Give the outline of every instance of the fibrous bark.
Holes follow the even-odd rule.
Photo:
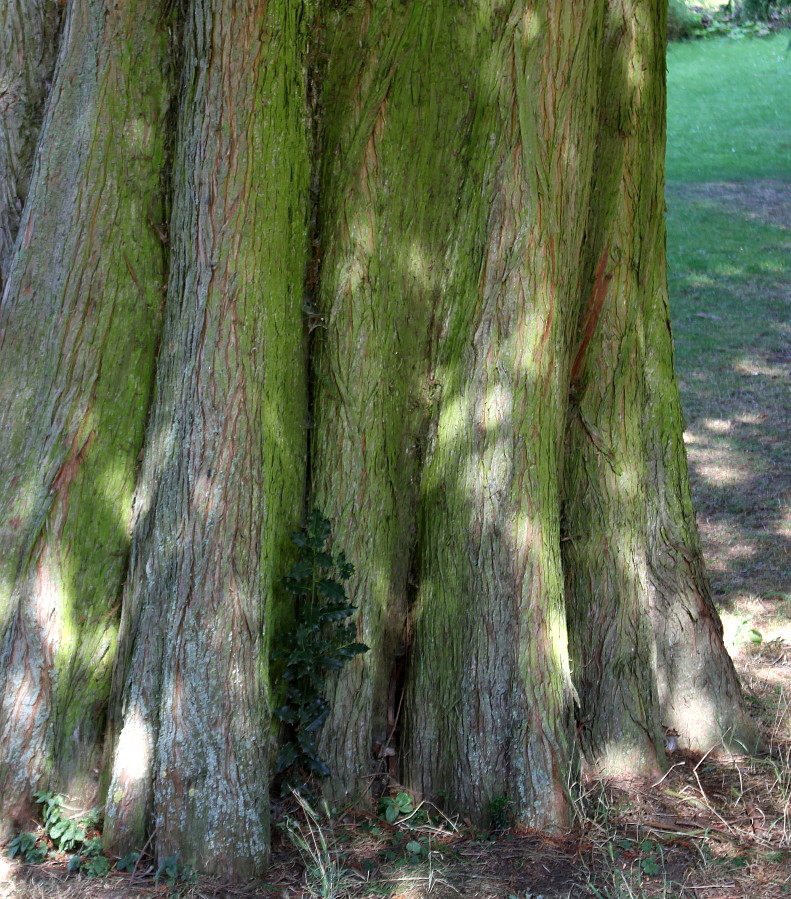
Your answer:
[[[442,394],[423,478],[421,585],[414,611],[414,635],[407,693],[408,777],[430,797],[482,820],[497,797],[509,797],[516,819],[542,828],[562,825],[566,815],[565,787],[571,768],[573,691],[570,681],[560,547],[560,481],[573,315],[578,303],[575,272],[580,253],[592,158],[600,4],[514,4],[481,47],[493,48],[479,81],[477,118],[482,130],[472,136],[472,146],[488,148],[480,173],[472,167],[468,189],[474,197],[483,184],[484,226],[472,248],[475,267],[458,301],[445,309],[434,372]]]
[[[2,126],[0,133],[0,297],[7,277],[22,212],[27,197],[35,149],[56,59],[61,18],[61,4],[56,0],[7,0],[0,8],[0,119]]]
[[[0,313],[0,813],[4,829],[21,823],[36,786],[65,791],[91,801],[102,733],[107,733],[105,843],[120,855],[153,840],[154,852],[227,877],[258,874],[268,859],[271,744],[269,649],[290,616],[276,589],[307,498],[331,521],[333,536],[358,569],[348,585],[361,641],[372,647],[327,682],[330,715],[320,739],[331,799],[357,802],[396,779],[417,794],[481,823],[504,802],[524,825],[552,828],[567,819],[566,785],[577,773],[577,746],[596,770],[646,774],[660,766],[660,720],[694,748],[748,744],[751,733],[705,580],[690,498],[667,315],[663,207],[663,0],[480,0],[469,2],[242,0],[70,0],[58,69]]]
[[[267,667],[275,582],[282,573],[287,534],[299,524],[304,494],[306,413],[302,296],[307,253],[308,133],[305,114],[304,7],[289,0],[194,0],[186,11],[171,227],[171,268],[162,348],[135,507],[133,546],[123,610],[123,634],[115,676],[122,707],[106,809],[105,843],[120,854],[143,845],[148,826],[155,826],[160,856],[180,851],[182,861],[208,871],[244,878],[262,870],[268,857],[270,732]]]
[[[324,745],[343,746],[338,786],[352,796],[363,789],[362,774],[375,770],[371,746],[391,737],[393,693],[387,686],[403,641],[408,641],[403,780],[424,795],[481,817],[493,797],[509,794],[521,819],[555,825],[564,818],[563,778],[570,751],[571,697],[560,564],[558,483],[571,338],[567,309],[577,307],[575,268],[581,245],[591,159],[599,6],[515,5],[476,11],[445,6],[360,5],[351,25],[347,17],[338,47],[363,43],[363,61],[342,67],[343,51],[332,46],[328,94],[338,96],[332,66],[339,66],[338,83],[353,87],[341,102],[349,124],[326,145],[341,161],[327,175],[322,291],[326,329],[319,358],[314,473],[318,489],[342,524],[344,548],[360,563],[353,596],[361,608],[361,635],[376,650],[338,681]]]
[[[663,76],[662,34],[647,21],[652,5],[638,0],[609,0],[603,39],[599,128],[596,144],[596,163],[581,271],[581,290],[586,301],[579,325],[578,347],[571,373],[571,406],[567,434],[564,500],[564,555],[572,663],[580,699],[579,734],[583,756],[597,771],[631,777],[657,773],[664,757],[654,670],[648,591],[647,469],[643,430],[647,397],[644,372],[646,351],[644,290],[663,258],[642,243],[660,212],[661,196],[647,192],[646,185],[663,153],[663,141],[656,131],[662,110],[657,84]]]
[[[170,99],[167,26],[161,3],[107,5],[99,0],[72,0],[65,23],[57,71],[15,253],[0,307],[0,633],[0,798],[4,826],[26,816],[32,789],[43,784],[91,799],[95,789],[116,631],[118,595],[125,570],[136,460],[142,441],[160,321],[166,253],[157,229],[166,215],[161,180],[165,157],[164,124]]]

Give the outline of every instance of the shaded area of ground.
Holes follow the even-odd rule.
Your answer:
[[[742,184],[702,184],[671,186],[668,191],[669,214],[679,216],[684,247],[672,248],[670,278],[678,369],[687,428],[686,437],[695,504],[715,600],[729,613],[756,618],[756,624],[783,617],[791,621],[791,355],[791,182],[763,181]],[[702,245],[713,233],[722,235],[721,246]],[[758,227],[759,240],[749,239]]]

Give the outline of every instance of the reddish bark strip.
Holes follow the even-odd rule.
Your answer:
[[[590,301],[586,309],[582,330],[583,331],[579,349],[571,367],[570,376],[570,381],[573,386],[582,376],[582,369],[589,344],[595,332],[604,304],[608,288],[613,276],[611,272],[607,272],[606,268],[609,256],[609,245],[606,245],[601,255],[596,271]]]

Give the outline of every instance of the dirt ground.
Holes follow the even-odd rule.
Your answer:
[[[66,872],[64,864],[53,861],[34,867],[0,859],[0,899],[64,899],[79,896],[114,899],[176,895],[194,897],[339,897],[385,896],[400,899],[467,897],[471,899],[543,899],[669,897],[780,899],[791,896],[791,453],[791,327],[784,345],[747,347],[741,361],[713,371],[706,360],[680,371],[691,473],[702,538],[714,593],[722,611],[728,644],[743,679],[747,701],[763,728],[769,752],[759,759],[715,759],[678,751],[669,754],[670,771],[656,784],[610,784],[596,781],[574,786],[576,822],[573,831],[560,837],[507,829],[482,833],[424,807],[390,824],[381,817],[328,820],[299,812],[288,826],[276,831],[270,880],[240,888],[207,879],[156,884],[148,869],[93,880]],[[781,228],[791,230],[791,199],[787,185],[764,182],[751,185],[689,185],[680,190]],[[773,289],[780,292],[791,322],[791,284],[779,281]],[[676,338],[687,340],[683,321]]]

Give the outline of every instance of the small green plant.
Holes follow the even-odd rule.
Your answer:
[[[740,621],[735,630],[733,638],[734,643],[745,643],[759,644],[763,642],[763,637],[760,631],[750,626],[752,622],[752,618],[748,616]]]
[[[116,870],[122,872],[133,872],[140,856],[139,852],[134,851],[119,859],[116,865]]]
[[[614,847],[620,851],[626,859],[635,860],[640,874],[654,878],[663,871],[662,849],[657,843],[651,840],[644,840],[638,844],[628,839],[623,839],[615,842]],[[611,859],[615,862],[615,854],[611,845]]]
[[[406,843],[404,848],[409,861],[414,862],[422,861],[428,859],[430,849],[427,836],[421,836],[416,839],[411,840]]]
[[[97,836],[85,841],[79,851],[74,853],[70,858],[67,867],[69,872],[74,873],[79,872],[89,877],[104,877],[111,871],[111,862],[103,853],[101,837]]]
[[[78,844],[82,844],[86,837],[86,828],[82,820],[75,820],[67,814],[64,797],[50,792],[40,791],[34,793],[34,797],[42,806],[44,830],[56,849],[66,853],[72,851]]]
[[[639,867],[643,874],[653,877],[659,874],[662,870],[662,864],[661,851],[657,844],[649,840],[644,840],[640,845],[640,852]]]
[[[323,694],[324,680],[328,671],[338,670],[355,656],[367,652],[369,647],[355,640],[356,627],[347,621],[357,609],[349,604],[344,585],[355,569],[342,552],[333,553],[329,550],[330,524],[315,508],[305,528],[293,534],[291,539],[298,549],[298,558],[282,581],[283,588],[295,598],[295,618],[292,630],[285,636],[283,647],[273,653],[273,660],[283,666],[282,677],[286,688],[285,703],[274,710],[274,715],[289,727],[289,735],[276,760],[276,773],[292,772],[291,776],[284,778],[283,796],[291,789],[305,789],[305,783],[295,782],[294,774],[325,777],[331,773],[326,763],[319,755],[315,737],[329,714],[329,704]]]
[[[511,826],[513,802],[507,796],[496,796],[491,799],[488,805],[488,814],[489,824],[492,830],[506,830]]]
[[[191,866],[182,864],[180,858],[180,851],[177,851],[175,854],[163,857],[159,862],[154,878],[154,883],[159,883],[160,880],[164,880],[172,885],[181,882],[187,883],[195,879],[195,874]]]
[[[23,832],[14,837],[7,846],[7,856],[12,859],[18,856],[27,864],[39,864],[47,857],[47,847],[45,843],[39,839],[35,833]]]
[[[401,792],[393,797],[383,797],[380,801],[380,811],[388,823],[393,824],[397,821],[400,816],[407,816],[412,814],[414,810],[412,798],[407,792]]]

